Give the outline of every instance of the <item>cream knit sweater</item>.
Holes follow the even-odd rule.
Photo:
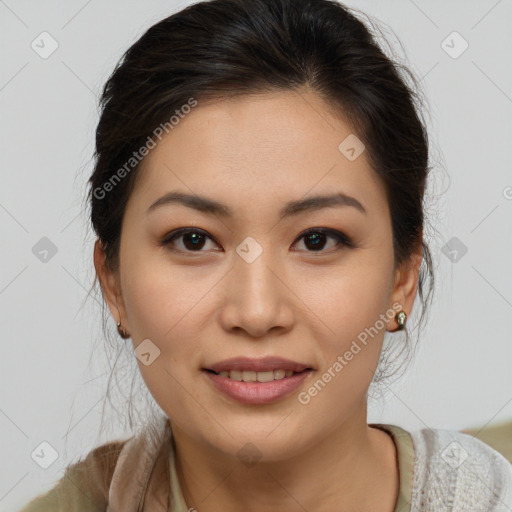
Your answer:
[[[440,429],[422,429],[409,432],[412,438],[415,454],[411,507],[410,512],[512,512],[512,465],[499,453],[481,441],[467,434],[455,431]]]

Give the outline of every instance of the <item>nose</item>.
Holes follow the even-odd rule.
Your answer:
[[[224,284],[226,291],[220,318],[223,327],[226,331],[237,332],[243,332],[251,338],[262,338],[271,333],[275,334],[287,332],[291,329],[294,321],[293,294],[287,281],[283,268],[270,259],[270,251],[264,251],[254,261],[248,262],[236,254],[234,258],[233,267]]]

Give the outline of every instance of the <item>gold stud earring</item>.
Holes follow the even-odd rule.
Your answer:
[[[125,339],[129,338],[129,334],[121,327],[121,323],[119,321],[117,324],[117,328],[118,332],[121,337],[121,338]]]
[[[396,314],[395,319],[398,325],[397,331],[398,330],[404,330],[407,319],[407,314],[402,310]]]

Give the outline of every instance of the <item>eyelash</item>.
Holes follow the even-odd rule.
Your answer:
[[[294,244],[311,234],[322,234],[334,238],[338,243],[340,245],[333,250],[335,251],[339,250],[343,247],[352,248],[356,247],[350,237],[339,231],[325,228],[310,228],[299,235]],[[196,253],[207,252],[202,250],[194,251],[171,248],[170,244],[175,240],[186,234],[196,233],[197,234],[202,235],[214,241],[214,239],[201,229],[195,228],[180,228],[167,234],[160,243],[161,247],[162,245],[175,252],[187,253],[191,254]],[[326,253],[334,252],[331,250],[325,251],[324,249],[317,251],[305,251],[311,253]]]

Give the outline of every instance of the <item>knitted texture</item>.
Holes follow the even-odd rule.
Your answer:
[[[460,432],[442,429],[423,429],[410,432],[414,447],[415,456],[411,505],[410,512],[503,512],[512,510],[512,465],[499,453],[478,439]]]

